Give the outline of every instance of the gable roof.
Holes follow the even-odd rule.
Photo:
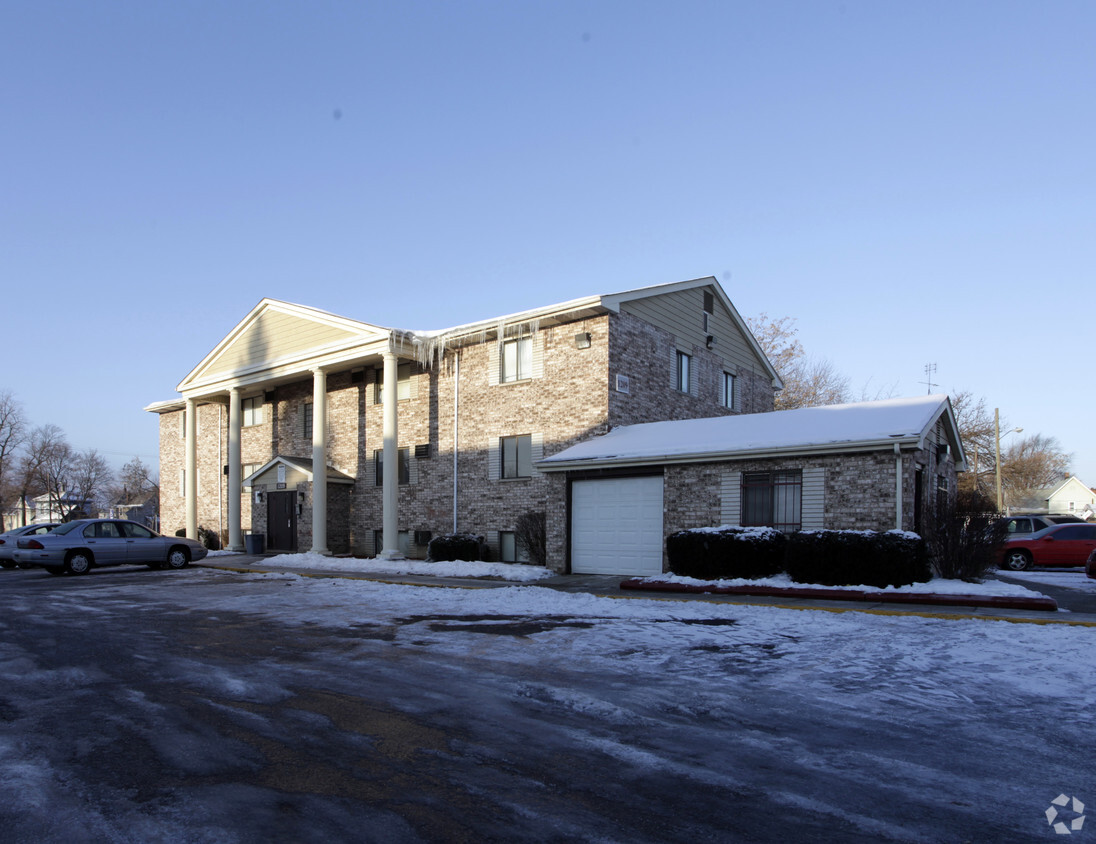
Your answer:
[[[815,407],[763,413],[638,424],[617,428],[602,436],[581,442],[539,462],[536,467],[545,472],[596,466],[626,466],[730,460],[787,455],[890,450],[896,445],[908,448],[922,447],[936,422],[944,420],[950,447],[955,450],[957,469],[966,469],[951,403],[946,394],[921,397]]]
[[[269,377],[271,372],[290,367],[306,359],[339,357],[341,353],[353,352],[367,344],[387,343],[390,329],[338,316],[315,308],[264,298],[229,333],[183,380],[176,388],[181,392],[213,385],[225,381],[237,382],[252,376],[259,380]]]
[[[1077,495],[1087,501],[1096,501],[1096,493],[1075,476],[1070,476],[1056,486],[1032,491],[1029,500],[1039,502],[1045,505],[1053,498],[1066,491],[1068,486],[1078,486]]]
[[[304,458],[282,455],[278,455],[243,479],[244,484],[249,484],[255,479],[267,472],[272,468],[280,464],[296,470],[306,476],[306,481],[314,482],[313,462],[312,458]],[[326,469],[326,480],[330,483],[354,484],[354,479],[348,475],[328,465]]]
[[[713,275],[695,279],[576,299],[437,331],[414,331],[390,328],[343,317],[322,310],[268,298],[262,299],[176,387],[178,392],[191,397],[223,396],[229,389],[291,380],[313,368],[364,366],[392,347],[405,357],[416,357],[427,366],[449,346],[496,337],[513,330],[520,332],[620,311],[622,304],[703,287],[711,289],[777,389],[783,383],[747,325]],[[148,405],[145,410],[160,413],[181,409],[183,401],[177,398]]]

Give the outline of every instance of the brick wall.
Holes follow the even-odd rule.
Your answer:
[[[674,388],[674,367],[679,346],[673,334],[627,313],[615,313],[609,317],[612,334],[608,378],[610,423],[613,427],[656,421],[684,419],[772,411],[774,396],[771,379],[757,373],[738,369],[740,407],[734,411],[721,405],[721,381],[725,366],[723,358],[714,351],[695,345],[686,350],[692,357],[694,393],[685,393]],[[628,394],[616,390],[616,375],[628,377]]]

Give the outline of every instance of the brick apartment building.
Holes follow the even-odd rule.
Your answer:
[[[716,279],[710,277],[566,302],[437,332],[414,332],[377,326],[299,305],[264,299],[177,386],[181,397],[146,407],[160,416],[161,522],[164,533],[183,528],[194,537],[199,525],[220,533],[229,549],[242,549],[244,532],[264,533],[267,550],[421,558],[432,535],[456,532],[483,535],[495,559],[518,560],[522,551],[513,534],[517,518],[528,511],[548,513],[548,566],[559,571],[661,572],[663,535],[680,527],[743,520],[724,460],[738,461],[751,484],[763,473],[772,488],[795,485],[796,522],[829,527],[914,527],[914,510],[948,484],[962,458],[947,398],[900,426],[922,428],[903,441],[904,454],[895,465],[892,438],[820,450],[805,437],[806,475],[797,467],[795,436],[778,455],[742,452],[689,457],[679,466],[654,454],[622,464],[610,452],[558,462],[564,451],[583,442],[613,442],[609,431],[639,430],[645,423],[771,414],[779,377]],[[848,492],[857,489],[851,515]],[[791,518],[774,512],[766,520]]]

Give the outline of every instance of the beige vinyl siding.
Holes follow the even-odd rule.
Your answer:
[[[265,488],[274,490],[278,482],[278,465],[285,465],[286,473],[285,477],[286,489],[293,490],[300,483],[308,482],[308,475],[296,468],[287,464],[276,464],[255,478],[252,483],[253,488]]]
[[[265,311],[212,362],[203,373],[203,377],[229,373],[244,368],[265,363],[271,360],[304,352],[310,349],[353,339],[356,335],[349,331],[276,311]]]
[[[693,346],[704,348],[707,336],[703,330],[703,308],[704,292],[712,288],[700,287],[621,303],[621,310],[659,327],[674,335],[680,348],[686,351]],[[717,339],[712,352],[721,357],[729,370],[739,367],[750,369],[761,369],[761,364],[740,331],[736,327],[729,312],[723,307],[718,297],[715,297],[714,312],[709,318],[709,333]]]

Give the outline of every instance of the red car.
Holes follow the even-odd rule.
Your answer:
[[[1035,566],[1084,566],[1096,549],[1096,524],[1079,523],[1055,525],[1037,532],[1027,537],[1008,540],[1004,544],[1002,567],[1016,571],[1023,571]]]

